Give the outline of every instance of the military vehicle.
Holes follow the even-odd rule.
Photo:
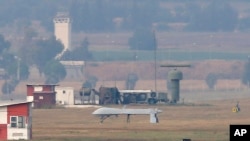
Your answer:
[[[119,91],[117,87],[105,87],[101,86],[99,89],[99,103],[100,105],[113,104],[122,104],[122,100],[121,100]]]
[[[123,102],[123,104],[137,103],[141,103],[156,104],[158,102],[166,102],[168,101],[167,94],[166,92],[155,92],[151,90],[119,90],[120,95],[121,99]]]

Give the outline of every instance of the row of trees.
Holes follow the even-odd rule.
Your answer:
[[[19,81],[28,79],[29,75],[29,67],[34,65],[39,69],[40,75],[44,75],[46,79],[47,84],[53,83],[51,84],[57,83],[61,80],[66,76],[66,71],[63,65],[58,61],[54,59],[56,55],[60,53],[63,49],[63,45],[53,37],[45,40],[38,40],[30,42],[30,46],[20,46],[20,50],[18,55],[12,54],[9,50],[11,44],[8,40],[7,42],[1,34],[0,37],[0,67],[2,70],[1,77],[6,80],[2,88],[2,93],[11,93],[15,88]],[[33,40],[28,40],[31,41]],[[23,44],[26,45],[28,44]]]
[[[29,25],[34,20],[41,21],[42,25],[51,31],[53,31],[53,19],[58,11],[68,11],[73,21],[73,31],[78,32],[82,31],[89,32],[100,32],[120,30],[134,30],[139,27],[148,28],[155,24],[159,30],[168,30],[169,28],[168,23],[183,23],[187,24],[185,30],[192,31],[232,31],[236,29],[245,30],[250,28],[250,16],[243,19],[239,19],[239,14],[235,7],[231,6],[229,0],[201,0],[185,1],[171,9],[166,7],[169,1],[155,0],[145,0],[141,1],[137,0],[75,0],[72,1],[68,0],[40,1],[28,0],[22,1],[19,0],[15,1],[0,1],[0,18],[5,20],[0,20],[0,27],[14,23],[19,26]]]
[[[9,81],[5,81],[4,86],[3,84],[2,91],[5,93],[9,93],[14,90],[19,81],[22,80],[27,79],[29,73],[28,66],[21,62],[20,58],[10,53],[9,50],[11,45],[10,42],[6,41],[4,37],[1,34],[0,36],[0,64],[1,72],[0,76],[3,80],[4,79]]]
[[[223,74],[211,73],[210,73],[206,76],[205,81],[209,89],[215,89],[215,87],[217,83],[218,79],[232,79],[225,76]],[[135,87],[137,82],[139,79],[137,74],[135,73],[129,73],[127,76],[126,82],[125,85],[126,89],[130,90],[134,90]],[[250,87],[250,59],[249,61],[245,63],[244,68],[243,74],[241,79],[243,84],[248,85],[246,86]],[[85,88],[94,88],[96,86],[96,82],[99,80],[94,76],[90,76],[83,84],[82,87]],[[167,84],[169,83],[167,78]],[[169,85],[166,86],[169,87]]]
[[[229,77],[231,76],[226,76],[222,74],[212,73],[210,73],[206,76],[205,81],[209,89],[215,89],[216,84],[219,79],[233,79]],[[250,87],[250,59],[245,63],[241,79],[242,83],[249,87]],[[133,73],[129,73],[131,74],[128,74],[128,76],[126,80],[126,88],[129,89],[134,89],[139,78],[138,78],[137,74]],[[168,84],[168,79],[167,82]],[[168,85],[167,86],[168,88]]]
[[[9,48],[11,44],[2,37],[4,36],[0,36],[0,67],[5,70],[4,73],[0,73],[1,77],[5,79],[6,81],[2,88],[2,93],[9,93],[14,90],[16,85],[18,84],[20,80],[26,80],[29,75],[29,66],[34,64],[38,68],[41,75],[44,74],[46,78],[46,83],[57,83],[61,80],[66,76],[66,71],[63,65],[58,61],[54,59],[56,55],[62,51],[63,47],[60,42],[56,41],[54,37],[46,40],[39,40],[35,41],[33,46],[29,47],[29,53],[31,54],[26,54],[26,58],[24,57],[21,58],[10,53]],[[209,88],[213,89],[216,84],[217,80],[221,78],[228,78],[222,74],[209,73],[206,78],[206,82]],[[250,60],[245,64],[242,79],[243,84],[250,86]],[[136,74],[132,73],[128,75],[126,82],[126,89],[134,89],[137,81],[139,79]],[[90,76],[87,80],[84,85],[87,85],[84,87],[94,87],[97,80],[99,80],[94,76]],[[86,38],[83,42],[85,50],[88,49],[88,42]],[[21,50],[28,51],[23,46]],[[73,51],[70,53],[74,54],[75,52]],[[28,58],[30,60],[24,60]],[[33,55],[29,57],[29,55]]]
[[[233,79],[229,77],[231,76],[226,76],[222,74],[214,73],[210,73],[206,76],[205,80],[207,84],[210,89],[214,89],[217,83],[218,79]],[[244,66],[241,79],[242,83],[249,87],[250,87],[250,58],[244,65]]]
[[[129,73],[127,76],[126,82],[125,85],[126,89],[131,90],[133,90],[135,88],[136,84],[137,80],[138,82],[138,77],[136,73]],[[96,83],[98,80],[99,79],[94,76],[90,76],[88,77],[87,77],[86,81],[82,84],[82,88],[95,88],[96,84]]]

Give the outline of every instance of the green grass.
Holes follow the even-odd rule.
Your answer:
[[[200,60],[213,59],[234,60],[246,60],[249,53],[242,53],[238,52],[234,53],[232,52],[207,52],[197,51],[177,50],[159,50],[158,52],[157,50],[157,55],[156,59],[161,61],[165,60],[190,61]],[[95,61],[131,61],[135,60],[135,56],[136,55],[137,55],[137,59],[136,60],[141,61],[153,61],[154,59],[154,51],[140,51],[120,50],[100,51],[92,51],[93,56]]]

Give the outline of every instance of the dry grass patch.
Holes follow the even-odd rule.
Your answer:
[[[159,114],[160,124],[149,124],[149,116],[131,116],[131,123],[127,124],[126,121],[126,116],[113,117],[107,120],[102,124],[99,123],[99,119],[91,114],[96,108],[81,108],[53,109],[34,109],[33,114],[33,134],[34,140],[59,140],[63,138],[66,140],[68,139],[77,140],[148,140],[164,140],[173,141],[180,140],[183,138],[190,138],[195,141],[208,141],[212,140],[225,141],[229,139],[229,124],[246,124],[250,122],[249,115],[250,117],[250,99],[245,99],[240,101],[240,104],[242,111],[238,113],[232,113],[231,109],[234,104],[232,104],[232,100],[216,101],[210,102],[206,104],[201,104],[170,106],[163,105],[151,106],[141,105],[127,106],[133,108],[157,107],[163,111],[163,113]]]

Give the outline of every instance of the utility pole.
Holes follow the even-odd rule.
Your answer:
[[[21,80],[20,79],[20,64],[21,58],[20,58],[17,56],[15,56],[15,58],[17,61],[17,81]]]
[[[157,92],[157,43],[155,34],[155,30],[153,30],[154,42],[153,40],[154,44],[153,42],[154,48],[154,72],[155,86],[155,92]]]

